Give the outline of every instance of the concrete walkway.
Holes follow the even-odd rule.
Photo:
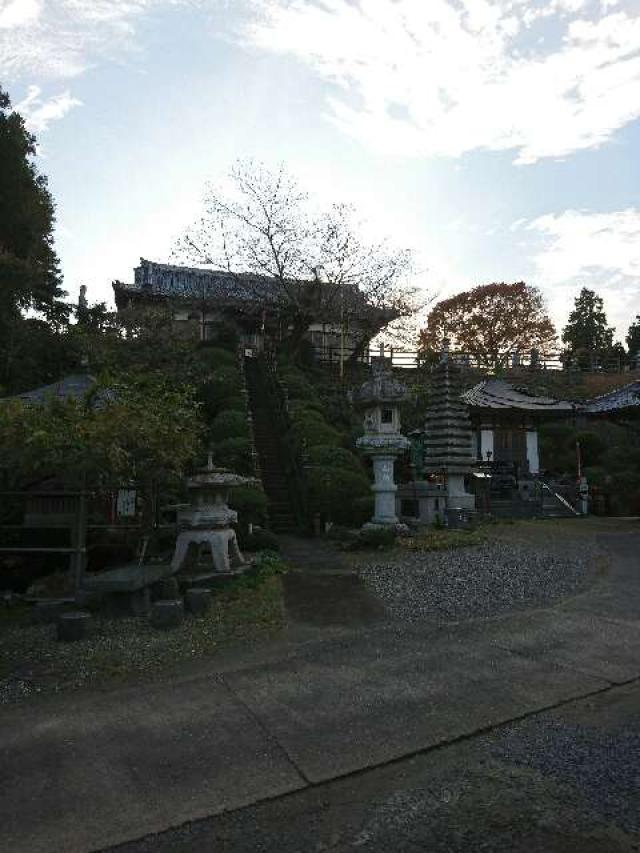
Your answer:
[[[97,850],[191,821],[315,786],[470,737],[584,697],[598,697],[640,678],[640,534],[610,534],[601,540],[613,558],[610,575],[589,592],[547,610],[438,628],[431,626],[410,627],[374,620],[357,628],[329,629],[322,638],[293,643],[283,642],[207,664],[200,672],[162,684],[54,697],[35,704],[0,708],[0,821],[5,849],[15,852]]]

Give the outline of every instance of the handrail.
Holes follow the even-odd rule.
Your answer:
[[[558,493],[554,491],[550,485],[544,481],[540,480],[540,483],[543,489],[546,489],[554,497],[575,515],[580,517],[580,513],[571,505],[571,503]]]

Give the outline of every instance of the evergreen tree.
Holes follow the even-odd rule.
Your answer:
[[[0,389],[14,390],[33,377],[33,369],[23,370],[26,361],[33,362],[35,352],[43,342],[41,365],[44,371],[43,380],[48,378],[48,367],[51,363],[51,336],[67,318],[68,307],[62,300],[61,277],[58,260],[53,247],[54,206],[45,177],[39,174],[34,163],[35,139],[27,130],[21,116],[11,109],[10,97],[0,88]],[[36,309],[45,321],[26,320],[22,313],[27,309]]]
[[[617,350],[613,342],[614,329],[608,326],[602,298],[593,291],[583,287],[574,302],[574,308],[562,333],[562,340],[566,346],[566,355],[569,360],[576,362],[582,367],[590,367],[593,363],[615,354]]]
[[[629,358],[634,360],[640,353],[640,315],[637,315],[634,322],[629,327],[626,337],[626,341]]]

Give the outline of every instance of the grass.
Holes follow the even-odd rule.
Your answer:
[[[432,529],[407,537],[401,537],[396,540],[396,546],[407,550],[425,552],[447,550],[475,546],[485,541],[486,537],[485,532],[477,529],[467,530],[446,530]]]
[[[104,685],[126,677],[155,678],[187,662],[212,655],[220,648],[235,642],[256,640],[279,633],[285,623],[282,584],[279,575],[282,566],[273,559],[270,565],[262,565],[254,575],[239,580],[214,596],[210,610],[204,617],[186,616],[182,626],[166,631],[154,629],[147,618],[109,619],[95,615],[93,635],[85,641],[74,643],[57,643],[55,625],[29,625],[29,612],[23,608],[17,608],[15,613],[3,614],[0,620],[0,702],[24,700],[38,695],[94,685]]]

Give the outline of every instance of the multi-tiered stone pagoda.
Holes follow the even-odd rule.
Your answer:
[[[432,375],[431,395],[425,421],[425,457],[424,472],[430,474],[439,474],[444,477],[447,510],[474,510],[476,498],[465,489],[465,475],[470,475],[475,463],[472,442],[472,429],[467,407],[461,396],[463,392],[460,371],[452,361],[446,347]]]

